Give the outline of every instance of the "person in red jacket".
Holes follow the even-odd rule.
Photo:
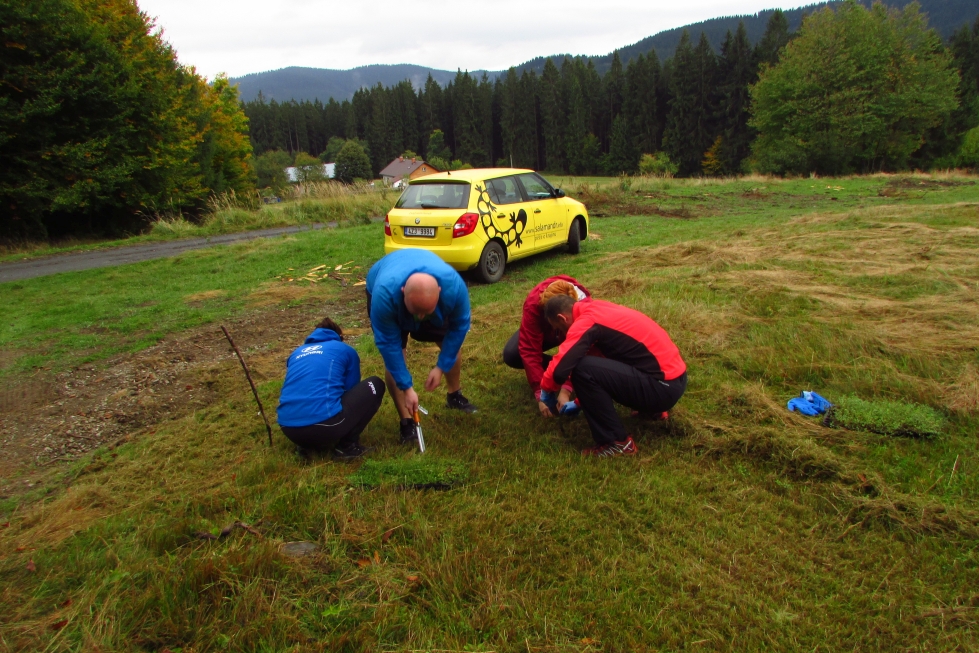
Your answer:
[[[686,366],[677,348],[664,329],[643,313],[609,302],[589,299],[577,302],[565,295],[558,295],[545,303],[545,317],[555,330],[567,335],[541,379],[541,412],[552,415],[557,407],[556,394],[563,383],[570,378],[596,443],[595,447],[583,450],[582,454],[603,457],[635,454],[637,449],[632,437],[627,434],[614,406],[616,402],[647,414],[659,414],[672,408],[684,393],[687,382]],[[592,348],[602,356],[589,355]]]
[[[558,333],[548,322],[544,314],[544,302],[551,297],[561,294],[566,294],[577,300],[587,298],[591,296],[588,290],[574,278],[564,275],[558,275],[548,278],[536,285],[528,294],[524,303],[520,327],[507,342],[503,350],[503,359],[505,364],[514,369],[523,369],[536,400],[540,399],[540,383],[551,356],[543,352],[558,346],[564,339],[563,334]],[[561,394],[559,406],[563,406],[570,398],[571,385],[567,383]]]

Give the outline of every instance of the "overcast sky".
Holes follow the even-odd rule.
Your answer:
[[[767,8],[793,8],[809,2],[774,0],[535,0],[493,0],[478,3],[437,0],[400,1],[382,0],[272,0],[138,0],[141,8],[156,20],[184,64],[193,65],[210,79],[221,71],[233,76],[291,66],[343,69],[377,63],[387,64],[410,63],[448,70],[505,69],[535,57],[563,53],[601,55],[664,30],[719,16],[754,13]]]

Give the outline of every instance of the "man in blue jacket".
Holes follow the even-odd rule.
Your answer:
[[[470,413],[476,412],[476,408],[461,392],[461,347],[470,328],[471,317],[468,290],[460,274],[428,250],[407,249],[388,254],[374,265],[368,273],[366,286],[369,314],[376,344],[384,360],[386,384],[401,419],[400,429],[401,443],[417,444],[417,434],[413,418],[419,402],[406,362],[405,352],[409,335],[416,341],[437,343],[441,349],[437,362],[426,379],[425,390],[434,391],[445,376],[447,389],[447,407]]]

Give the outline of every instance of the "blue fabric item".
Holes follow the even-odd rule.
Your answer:
[[[829,401],[814,392],[808,391],[803,391],[802,396],[808,401],[816,407],[820,414],[824,413],[833,406]]]
[[[353,348],[341,341],[339,336],[332,330],[318,328],[307,337],[303,345],[294,350],[287,360],[287,369],[277,409],[278,422],[280,426],[295,427],[309,426],[327,420],[342,411],[340,400],[344,393],[361,381],[360,358]]]
[[[548,407],[552,414],[558,415],[557,396],[557,392],[547,391],[542,389],[540,392],[540,401]]]
[[[580,406],[577,402],[573,401],[569,401],[562,406],[560,410],[560,415],[567,417],[574,417],[578,415],[581,410]]]
[[[435,312],[426,319],[434,326],[448,328],[436,365],[444,372],[450,371],[455,365],[460,349],[470,328],[471,316],[468,289],[460,274],[430,251],[418,249],[405,249],[388,254],[372,266],[367,276],[366,290],[371,297],[371,322],[376,344],[382,356],[386,368],[392,375],[398,388],[402,390],[412,387],[412,378],[405,363],[401,345],[401,333],[419,330],[421,324],[405,307],[402,289],[409,276],[418,272],[430,274],[437,280],[441,291]]]
[[[804,415],[813,416],[825,413],[832,405],[826,399],[815,393],[810,391],[803,391],[800,396],[789,400],[787,407],[789,411],[796,411]]]

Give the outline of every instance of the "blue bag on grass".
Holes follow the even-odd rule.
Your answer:
[[[787,407],[789,411],[798,412],[805,415],[814,416],[825,413],[832,405],[829,401],[814,392],[808,391],[803,391],[800,396],[789,400]]]

